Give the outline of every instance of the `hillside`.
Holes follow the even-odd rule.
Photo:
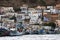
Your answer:
[[[18,7],[22,5],[23,4],[27,4],[32,7],[39,5],[57,5],[55,4],[60,3],[60,0],[0,0],[0,6],[9,6]]]

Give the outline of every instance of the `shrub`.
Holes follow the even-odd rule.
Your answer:
[[[56,26],[57,25],[53,22],[49,22],[48,24],[46,23],[42,24],[45,26],[50,26],[54,29]]]

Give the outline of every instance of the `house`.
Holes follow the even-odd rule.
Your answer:
[[[43,17],[43,20],[44,22],[48,22],[49,20],[47,17]]]
[[[42,9],[46,9],[46,7],[44,6],[39,6],[39,5],[35,8]]]
[[[52,14],[48,13],[47,17],[49,18],[50,22],[55,22],[58,18],[58,14]]]
[[[2,17],[6,15],[0,15],[0,20],[2,20]]]
[[[56,20],[55,23],[57,27],[60,27],[60,20]]]
[[[46,13],[50,13],[52,11],[50,10],[44,9],[45,14]]]
[[[32,23],[33,24],[37,22],[39,17],[41,18],[42,14],[42,10],[37,8],[28,8],[28,14],[30,18],[30,25]]]
[[[58,13],[43,13],[43,16],[45,21],[48,20],[47,22],[55,22],[58,19],[58,15],[60,15]],[[46,20],[45,20],[46,19]]]
[[[37,11],[33,8],[28,8],[28,15],[31,16],[31,14],[34,14],[32,13]]]
[[[38,24],[42,24],[43,23],[40,17],[37,22]]]
[[[56,9],[50,9],[51,13],[54,14],[58,13],[60,12]]]
[[[4,12],[14,12],[14,11],[13,7],[0,7],[2,8]]]
[[[28,6],[24,4],[20,7],[22,13],[27,13],[28,9]]]
[[[30,20],[31,17],[29,15],[25,15],[24,23],[29,24]]]
[[[55,8],[58,9],[60,9],[60,4],[56,4]]]
[[[58,9],[54,8],[56,6],[47,6],[47,9],[44,9],[44,10],[43,14],[44,18],[48,18],[45,20],[50,20],[47,22],[53,21],[54,23],[56,19],[57,21],[58,17],[58,13],[59,13]]]
[[[31,14],[30,24],[34,24],[37,23],[38,19],[38,14],[36,13],[37,14],[33,14],[35,13]]]
[[[54,9],[54,6],[47,6],[47,9]]]
[[[16,12],[12,13],[9,12],[4,15],[11,17],[15,15],[16,17],[18,13],[14,13]]]
[[[32,30],[32,31],[41,29],[41,26],[40,25],[30,24],[29,26]]]
[[[0,7],[0,15],[3,15],[4,13],[4,11],[2,7]]]
[[[25,18],[25,14],[21,13],[22,14],[17,14],[17,18],[16,16],[17,22],[23,22]]]
[[[56,9],[59,14],[60,12],[60,4],[56,4],[55,9]]]
[[[29,17],[30,16],[34,14],[39,14],[40,17],[42,14],[42,10],[37,8],[29,8],[28,13]]]
[[[35,10],[37,11],[35,13],[39,14],[40,17],[42,14],[42,10],[37,8]]]
[[[1,27],[4,21],[3,20],[3,17],[6,15],[0,15],[0,25]]]
[[[15,25],[14,20],[11,20],[7,19],[3,22],[3,26],[4,26],[8,28],[15,28]]]
[[[47,8],[43,10],[45,11],[43,12],[48,12],[49,13],[50,12],[56,14],[54,13],[58,13],[58,10],[54,7],[56,6],[47,6]]]

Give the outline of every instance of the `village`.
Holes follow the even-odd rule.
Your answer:
[[[1,35],[0,36],[3,35],[19,35],[32,34],[60,34],[60,12],[59,8],[60,4],[58,4],[55,6],[45,6],[47,7],[43,6],[38,6],[34,8],[27,7],[29,6],[25,4],[23,5],[18,9],[21,9],[16,12],[15,11],[13,8],[14,7],[0,7],[0,30],[4,32],[5,33],[0,32]],[[5,30],[6,30],[6,31],[5,32]]]

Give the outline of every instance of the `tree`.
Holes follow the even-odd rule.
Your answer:
[[[45,0],[37,0],[39,1],[38,5],[39,4],[43,6],[47,5],[46,4]]]
[[[54,30],[56,26],[56,24],[54,22],[50,22],[48,25],[52,27]]]
[[[54,30],[56,26],[57,25],[53,22],[49,22],[48,24],[46,23],[42,24],[45,26],[51,26]]]
[[[10,19],[15,21],[13,22],[16,22],[16,18],[15,15],[10,18]]]
[[[22,10],[19,8],[14,8],[14,10],[15,12],[20,11]]]

